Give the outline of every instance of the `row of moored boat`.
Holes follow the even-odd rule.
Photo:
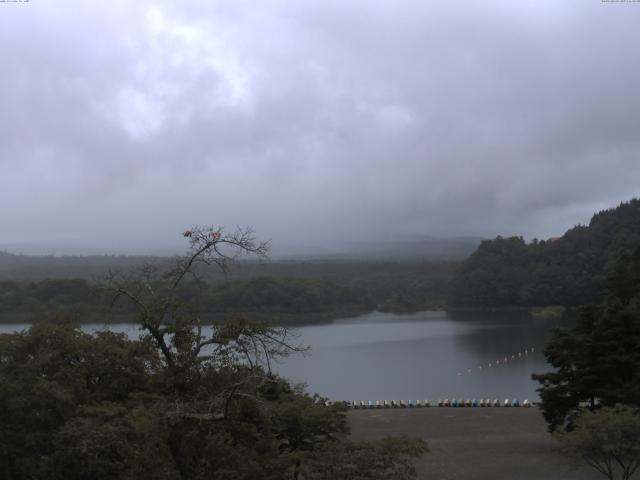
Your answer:
[[[439,407],[529,407],[533,404],[525,399],[522,403],[517,399],[507,399],[503,401],[496,399],[451,399],[439,399],[435,405]],[[430,400],[418,400],[414,401],[394,400],[370,401],[355,401],[349,402],[350,407],[356,409],[391,408],[413,408],[432,407]]]

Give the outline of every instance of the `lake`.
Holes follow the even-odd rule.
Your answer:
[[[307,383],[310,392],[316,392],[334,399],[355,400],[427,399],[450,398],[502,398],[537,399],[537,382],[531,381],[531,372],[542,373],[550,369],[542,353],[553,327],[559,322],[534,320],[522,312],[451,312],[435,311],[401,315],[377,312],[357,317],[334,321],[330,324],[298,328],[301,340],[312,347],[310,355],[285,359],[277,368],[282,375],[294,381]]]
[[[296,383],[305,382],[310,393],[316,393],[338,400],[405,400],[449,398],[513,398],[535,400],[537,383],[531,380],[531,372],[541,373],[550,370],[542,352],[553,327],[559,325],[559,321],[533,319],[523,312],[488,312],[468,311],[460,312],[428,311],[410,314],[373,313],[323,324],[296,328],[301,343],[311,346],[310,352],[282,359],[274,367],[280,374]],[[138,327],[133,324],[110,325],[111,330],[124,332],[133,338],[138,336]],[[0,324],[0,332],[21,330],[26,324]],[[100,325],[86,325],[82,328],[90,332]]]

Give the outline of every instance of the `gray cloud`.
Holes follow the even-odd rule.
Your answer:
[[[51,252],[73,247],[87,252],[180,249],[179,231],[194,223],[254,225],[259,235],[284,248],[296,244],[319,248],[383,234],[471,235],[520,234],[542,237],[561,233],[600,209],[639,195],[640,64],[635,59],[640,43],[640,6],[592,1],[383,2],[250,1],[226,0],[215,2],[92,3],[62,2],[0,5],[0,200],[2,204],[0,245],[36,245]]]

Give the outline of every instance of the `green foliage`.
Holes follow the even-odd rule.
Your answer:
[[[353,461],[364,471],[362,478],[411,478],[410,460],[422,453],[414,441],[391,440],[378,444],[357,444],[347,440],[346,404],[325,405],[325,399],[308,396],[302,389],[290,387],[287,382],[256,369],[213,361],[183,374],[195,377],[180,389],[148,340],[129,341],[123,335],[104,332],[91,336],[68,324],[42,323],[20,333],[0,335],[0,470],[5,478],[17,480],[35,478],[68,479],[225,479],[282,478],[293,475],[297,467],[305,471],[304,478],[321,478],[319,472],[337,468],[349,470]]]
[[[535,240],[527,245],[521,237],[501,238],[482,242],[476,251],[456,271],[451,284],[451,301],[454,305],[475,306],[530,306],[553,305],[577,306],[589,304],[602,299],[605,293],[606,279],[613,271],[620,257],[633,251],[640,243],[640,199],[634,199],[613,209],[600,212],[591,219],[589,226],[578,226],[566,232],[561,238],[544,241]]]
[[[564,426],[570,428],[581,404],[588,404],[592,409],[601,406],[611,406],[621,403],[640,406],[640,275],[640,247],[633,254],[622,257],[610,277],[607,298],[601,305],[584,308],[575,328],[557,330],[545,351],[548,361],[555,367],[556,371],[532,376],[542,384],[540,391],[543,412],[552,430]]]
[[[177,292],[181,300],[196,304],[211,316],[218,317],[228,314],[256,314],[272,318],[300,318],[304,316],[321,314],[342,315],[354,315],[370,311],[376,306],[364,288],[340,284],[333,281],[315,279],[258,277],[248,280],[240,280],[225,282],[215,282],[205,289],[196,281],[185,281]],[[131,302],[121,302],[113,308],[110,297],[96,285],[92,285],[82,279],[47,279],[36,283],[22,283],[11,281],[0,282],[0,314],[13,315],[18,313],[47,315],[53,312],[65,312],[86,318],[89,314],[94,321],[103,320],[117,314],[131,318],[136,310]]]
[[[153,391],[154,373],[159,367],[159,357],[147,342],[130,342],[123,335],[105,332],[92,337],[67,324],[41,324],[21,333],[0,336],[0,440],[1,464],[5,471],[13,472],[8,478],[45,478],[44,471],[51,468],[52,457],[56,450],[56,443],[52,441],[69,420],[74,417],[82,406],[126,402],[133,394],[147,394]]]
[[[162,409],[157,409],[157,404],[163,405],[161,398],[133,398],[125,403],[107,402],[79,407],[75,415],[67,420],[53,435],[53,452],[47,460],[48,467],[56,478],[93,479],[133,479],[142,478],[173,479],[179,478],[172,465],[171,451],[168,445],[168,434],[162,416]]]
[[[355,459],[369,478],[414,478],[409,461],[423,452],[422,442],[398,439],[366,446],[347,441],[346,404],[327,405],[326,399],[310,395],[270,373],[270,359],[304,349],[293,344],[287,329],[240,317],[221,323],[206,323],[198,314],[191,286],[202,286],[194,269],[197,264],[215,264],[224,270],[235,253],[264,253],[264,244],[256,244],[248,229],[227,234],[220,229],[194,227],[183,234],[189,239],[190,251],[168,267],[145,266],[129,275],[110,275],[105,286],[117,298],[127,298],[142,328],[140,340],[128,340],[124,335],[105,332],[89,335],[70,323],[42,323],[20,333],[0,335],[0,477],[13,480],[50,479],[121,479],[202,480],[214,478],[224,480],[301,478],[314,478],[327,467],[349,469]],[[353,457],[325,454],[344,450],[353,451]],[[376,457],[365,463],[364,450],[376,451]],[[68,295],[67,289],[53,285],[53,291]],[[195,283],[185,284],[187,277],[195,277]]]
[[[102,298],[98,289],[90,285],[85,279],[47,279],[37,282],[0,281],[0,314],[15,314],[19,313],[32,314],[47,314],[64,311],[70,313],[81,314],[92,311],[97,312],[106,312],[107,303],[106,298]]]
[[[223,313],[258,313],[275,315],[288,313],[293,314],[307,314],[331,312],[360,313],[372,310],[374,305],[367,291],[362,288],[340,284],[326,280],[291,278],[256,277],[250,280],[220,283],[213,286],[203,300],[203,308],[208,311],[212,310]]]
[[[565,452],[581,459],[611,480],[619,473],[621,479],[628,480],[640,466],[640,416],[636,408],[618,405],[614,407],[606,407],[594,412],[583,411],[577,416],[574,427],[571,431],[556,434],[557,438],[562,442]]]
[[[237,266],[226,281],[205,272],[198,272],[202,280],[184,279],[178,292],[180,300],[195,306],[210,320],[233,314],[250,315],[281,323],[310,323],[317,320],[326,320],[365,313],[377,308],[383,311],[403,312],[442,307],[446,300],[447,286],[455,264],[362,263],[306,264],[290,263],[273,263],[263,267],[256,264],[245,263]],[[16,322],[22,319],[43,319],[55,312],[64,312],[88,322],[135,321],[135,305],[131,302],[122,301],[112,305],[112,298],[97,285],[81,278],[48,278],[36,282],[0,281],[0,321]]]

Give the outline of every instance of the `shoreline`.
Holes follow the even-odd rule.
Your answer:
[[[325,324],[348,318],[355,318],[378,313],[400,315],[412,315],[429,312],[460,313],[470,313],[474,312],[517,313],[528,314],[532,320],[554,318],[561,318],[565,312],[574,312],[579,307],[569,307],[553,305],[549,306],[525,307],[515,306],[477,307],[452,306],[447,307],[443,306],[425,309],[396,311],[374,309],[367,311],[357,310],[337,312],[313,312],[304,314],[257,312],[235,313],[215,313],[208,316],[207,321],[216,321],[226,316],[231,317],[245,317],[268,321],[273,318],[273,325],[292,327]],[[77,316],[80,324],[124,324],[137,323],[133,315],[125,313],[116,314],[89,312],[85,313],[69,311],[59,313]],[[36,312],[0,313],[0,324],[32,324],[41,322],[56,315],[56,312]],[[82,320],[83,315],[87,320]]]

